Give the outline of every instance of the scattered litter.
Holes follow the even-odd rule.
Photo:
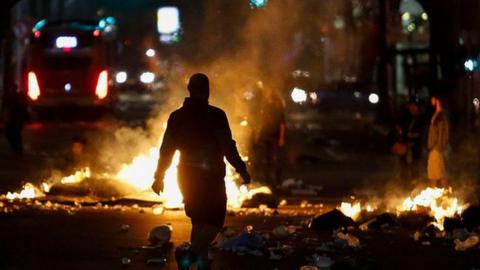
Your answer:
[[[246,252],[261,249],[265,244],[265,242],[261,235],[256,232],[247,230],[242,232],[239,236],[234,238],[226,239],[221,243],[219,247],[220,249],[235,252]]]
[[[338,238],[346,241],[348,246],[353,247],[359,247],[360,243],[359,239],[356,237],[350,234],[346,234],[342,232],[338,232],[336,235],[337,239]]]
[[[152,206],[152,213],[155,215],[162,215],[164,212],[164,207],[161,205],[156,204]]]
[[[157,245],[165,243],[170,241],[172,232],[172,227],[169,225],[164,225],[156,227],[155,227],[149,232],[148,237],[148,241],[153,245]]]
[[[121,227],[121,231],[124,232],[128,231],[130,228],[131,227],[127,224],[123,224]]]
[[[333,262],[330,257],[324,256],[320,256],[316,254],[314,254],[313,257],[314,264],[320,269],[328,269],[332,266]]]
[[[429,241],[424,241],[420,243],[423,244],[421,245],[427,246],[431,245],[431,242]]]
[[[276,238],[281,239],[287,237],[289,234],[289,229],[285,226],[281,225],[276,227],[272,230],[272,235]]]
[[[459,239],[456,239],[454,242],[456,251],[464,251],[470,248],[472,248],[476,246],[480,241],[480,239],[477,235],[473,235],[469,237],[464,241],[460,241]]]
[[[163,265],[167,263],[167,259],[164,257],[160,258],[155,258],[147,259],[146,263],[148,264],[146,265]]]
[[[461,241],[463,241],[468,238],[470,234],[467,229],[463,228],[461,229],[455,229],[451,232],[450,237],[452,239],[457,239]]]
[[[315,266],[303,266],[299,269],[302,270],[319,270],[319,268]]]
[[[127,265],[131,264],[132,260],[131,259],[127,257],[123,257],[122,259],[121,257],[121,262],[123,265]]]
[[[399,227],[400,223],[394,215],[388,213],[384,213],[369,220],[360,225],[359,228],[364,231],[368,230],[369,229],[383,229],[395,227]]]
[[[478,206],[471,206],[465,210],[462,214],[462,221],[465,227],[469,230],[480,227],[480,206],[476,205]]]
[[[345,216],[342,212],[337,209],[328,212],[322,215],[315,217],[311,222],[309,228],[315,231],[329,231],[337,229],[343,227],[347,228],[348,227],[356,225],[354,221],[349,217]]]

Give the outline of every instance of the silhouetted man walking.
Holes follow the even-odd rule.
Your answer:
[[[191,249],[193,260],[200,269],[208,269],[208,247],[223,226],[225,218],[227,200],[224,181],[225,173],[224,156],[228,161],[244,179],[245,184],[250,183],[250,176],[239,154],[232,136],[226,114],[221,109],[208,105],[209,91],[209,78],[204,74],[196,73],[190,79],[188,85],[190,97],[186,98],[181,108],[173,112],[169,118],[160,151],[160,156],[154,182],[151,188],[157,193],[163,190],[163,180],[165,172],[170,165],[175,151],[179,150],[181,155],[178,167],[178,183],[184,199],[185,211],[192,223],[191,242]],[[179,269],[188,269],[188,265],[179,265]]]

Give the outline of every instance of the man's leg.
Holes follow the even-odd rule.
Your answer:
[[[191,242],[191,249],[192,253],[196,256],[196,260],[198,265],[200,269],[208,268],[208,251],[210,243],[212,242],[220,231],[221,227],[216,226],[204,223],[192,223]]]

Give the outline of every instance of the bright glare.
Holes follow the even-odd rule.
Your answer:
[[[96,89],[95,93],[98,98],[101,99],[105,98],[108,94],[108,72],[105,70],[103,70],[99,75],[96,87]]]
[[[56,43],[55,41],[56,48],[73,48],[77,47],[78,43],[77,38],[73,36],[61,36],[56,38]]]
[[[292,91],[291,96],[292,100],[296,103],[302,103],[306,102],[307,98],[307,94],[305,90],[295,87]]]
[[[480,101],[479,98],[474,98],[473,100],[473,104],[477,109],[480,105]]]
[[[316,101],[318,97],[317,93],[313,92],[312,91],[309,95],[311,100],[315,102]]]
[[[147,57],[154,57],[156,55],[156,51],[155,50],[150,48],[150,49],[147,50],[145,54],[146,54]]]
[[[427,19],[428,21],[428,14],[425,12],[424,11],[421,15],[421,18],[426,21]]]
[[[411,18],[411,16],[409,12],[404,12],[406,13],[402,14],[402,20],[407,21]]]
[[[375,93],[371,93],[368,98],[369,102],[373,104],[377,104],[379,102],[379,98],[378,94]]]
[[[143,72],[140,77],[141,82],[146,84],[151,83],[154,81],[155,77],[154,73],[150,72]]]
[[[125,83],[127,80],[128,76],[126,72],[125,71],[121,71],[117,73],[115,77],[117,83]]]
[[[28,75],[28,96],[33,100],[37,100],[40,95],[40,89],[36,75],[34,72],[29,72]]]
[[[160,34],[172,34],[180,30],[180,22],[179,11],[177,7],[162,7],[157,10],[157,29]]]
[[[339,208],[340,211],[345,215],[352,218],[352,219],[356,220],[359,216],[361,212],[361,205],[359,202],[354,204],[349,203],[345,202],[342,202],[340,207]]]

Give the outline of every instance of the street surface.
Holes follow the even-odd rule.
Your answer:
[[[173,226],[172,242],[175,247],[189,239],[190,225],[182,210],[168,210],[161,215],[153,215],[150,207],[129,203],[106,206],[93,204],[81,207],[57,204],[54,197],[51,203],[18,202],[11,206],[6,200],[4,211],[0,211],[0,269],[176,269],[172,248],[162,252],[148,247],[147,235],[151,228],[167,223]],[[287,143],[287,163],[284,177],[303,181],[303,187],[317,186],[318,194],[283,195],[279,189],[280,199],[287,199],[287,205],[280,208],[277,214],[264,214],[255,209],[238,211],[227,216],[226,224],[240,231],[251,224],[257,232],[269,232],[278,225],[295,225],[299,229],[290,244],[297,245],[312,237],[323,243],[331,243],[333,239],[330,232],[313,237],[307,226],[309,219],[334,208],[342,201],[353,195],[366,197],[382,193],[386,182],[395,177],[395,159],[386,150],[384,143],[384,130],[367,117],[344,113],[321,115],[311,111],[289,115]],[[52,173],[52,169],[61,168],[68,151],[73,136],[84,136],[89,138],[113,136],[112,132],[120,127],[139,127],[148,111],[137,112],[138,117],[126,119],[110,117],[96,121],[54,121],[43,123],[31,123],[25,130],[26,156],[22,159],[12,157],[4,139],[0,140],[1,170],[0,194],[18,190],[25,180],[38,184]],[[451,240],[440,240],[428,247],[412,240],[413,231],[409,228],[394,232],[352,232],[360,238],[361,248],[343,248],[324,252],[339,264],[340,269],[429,269],[447,266],[451,269],[479,269],[478,249],[460,253],[455,251]],[[305,259],[308,253],[302,244],[292,255],[277,260],[249,255],[239,256],[227,253],[214,253],[217,269],[297,269],[306,263]],[[146,264],[148,259],[167,257],[166,266]],[[313,204],[305,208],[303,204]]]

